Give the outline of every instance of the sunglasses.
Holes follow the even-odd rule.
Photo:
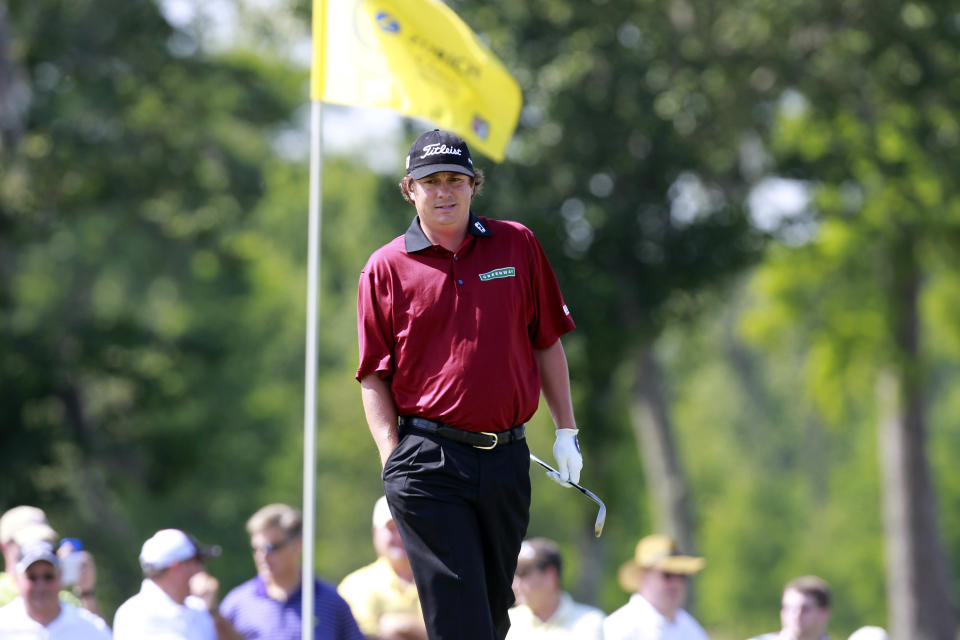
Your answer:
[[[544,571],[549,566],[553,566],[549,562],[544,564],[530,564],[523,566],[518,566],[515,572],[515,575],[520,578],[524,578],[536,571]]]
[[[664,580],[678,579],[685,581],[688,579],[688,575],[684,574],[672,573],[664,571],[659,571],[659,572]]]
[[[57,574],[53,572],[46,572],[42,573],[26,573],[25,576],[30,582],[54,582],[57,578]]]
[[[252,547],[253,552],[260,552],[266,555],[273,553],[286,547],[300,537],[297,534],[283,539],[275,543],[266,543]]]

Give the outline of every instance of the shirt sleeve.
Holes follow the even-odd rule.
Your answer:
[[[531,343],[535,349],[544,349],[554,344],[561,336],[575,328],[571,314],[563,299],[556,276],[542,247],[531,231],[527,230],[530,256],[530,263],[534,311],[532,320],[528,328]]]
[[[357,312],[357,321],[359,356],[359,364],[355,379],[359,380],[373,373],[377,373],[382,377],[388,377],[393,372],[393,331],[390,313],[392,307],[389,283],[379,278],[375,253],[361,273],[358,289]]]
[[[233,605],[233,589],[221,600],[218,607],[218,611],[221,616],[233,624],[234,622],[235,608]]]

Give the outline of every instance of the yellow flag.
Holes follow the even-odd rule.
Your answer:
[[[311,79],[311,99],[337,104],[387,108],[408,116],[424,118],[461,136],[469,146],[500,162],[518,121],[522,100],[520,88],[500,62],[451,9],[438,0],[313,0],[313,63]]]

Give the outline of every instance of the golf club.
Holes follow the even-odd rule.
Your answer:
[[[592,492],[578,484],[571,482],[569,484],[577,489],[597,504],[599,505],[599,509],[595,523],[595,533],[596,537],[600,537],[604,526],[606,514],[606,507],[602,500]],[[560,473],[548,464],[532,453],[529,458],[543,467],[547,470],[556,474]]]

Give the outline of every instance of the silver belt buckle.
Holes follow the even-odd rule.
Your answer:
[[[480,434],[485,435],[491,436],[493,438],[493,442],[490,446],[475,445],[471,445],[475,448],[483,450],[491,450],[495,448],[498,444],[499,438],[497,433],[489,432],[479,432]]]

